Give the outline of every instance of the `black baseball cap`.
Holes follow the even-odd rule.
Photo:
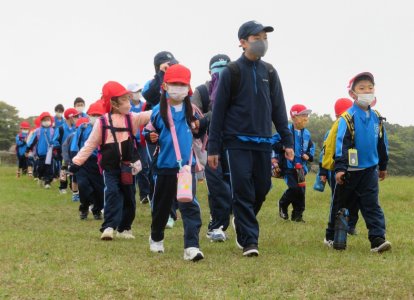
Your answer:
[[[246,39],[249,37],[248,36],[257,34],[262,31],[269,32],[273,32],[274,28],[270,26],[264,26],[260,23],[256,21],[248,21],[241,25],[238,32],[238,36],[239,40],[242,39]]]
[[[210,59],[209,68],[210,70],[212,66],[212,65],[217,62],[221,61],[225,61],[227,63],[231,61],[230,57],[224,54],[218,54],[214,56]]]
[[[178,62],[175,58],[171,52],[166,51],[162,51],[158,53],[157,53],[154,58],[154,66],[158,69],[160,65],[166,62],[170,62],[173,66],[173,64],[177,64]]]

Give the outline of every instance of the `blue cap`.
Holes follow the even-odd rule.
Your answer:
[[[273,32],[274,28],[270,26],[264,26],[260,23],[256,21],[248,21],[240,26],[238,33],[238,36],[239,40],[242,39],[246,39],[249,37],[248,36],[257,34],[262,31],[269,32]]]

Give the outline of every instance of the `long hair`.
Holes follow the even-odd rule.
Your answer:
[[[166,95],[166,91],[163,91],[161,95],[160,102],[160,115],[165,125],[168,129],[170,128],[168,120],[168,113],[167,108],[168,110],[168,105]],[[191,128],[191,122],[195,120],[194,116],[193,115],[193,111],[191,103],[190,98],[189,96],[186,96],[183,102],[185,111],[185,115],[188,126]]]

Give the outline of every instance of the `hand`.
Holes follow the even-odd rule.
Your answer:
[[[285,151],[285,158],[291,161],[293,161],[294,157],[294,152],[292,148],[286,148]]]
[[[337,183],[341,185],[345,183],[344,182],[343,179],[342,179],[345,174],[345,172],[341,171],[337,173],[336,172],[335,178]]]
[[[309,156],[307,154],[303,154],[302,157],[303,160],[308,161],[309,160]]]
[[[197,121],[191,122],[191,130],[192,132],[197,134],[199,131],[199,127],[200,125],[199,120],[195,120]]]
[[[71,164],[73,165],[70,165],[68,169],[69,173],[74,174],[76,174],[79,170],[80,168],[81,167],[75,164]]]
[[[218,168],[218,164],[219,156],[217,155],[208,155],[208,165],[214,170],[216,170]]]
[[[326,183],[327,179],[327,177],[325,176],[320,176],[320,178],[321,182]]]
[[[150,135],[150,140],[152,143],[156,143],[157,142],[159,137],[158,133],[154,132],[152,132],[148,135]]]
[[[161,71],[165,72],[168,68],[170,63],[168,62],[166,62],[160,65],[160,71]]]
[[[24,152],[26,153],[24,154],[27,159],[29,157],[29,153],[28,152]]]
[[[387,174],[387,173],[386,169],[385,171],[379,171],[379,180],[382,181],[386,178]]]

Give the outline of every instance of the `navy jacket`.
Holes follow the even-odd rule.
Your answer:
[[[208,150],[209,155],[219,155],[222,143],[225,149],[246,149],[267,151],[271,151],[271,142],[262,142],[244,141],[239,138],[241,136],[246,137],[259,138],[259,140],[269,140],[272,136],[272,121],[281,137],[284,147],[293,147],[293,141],[292,135],[288,127],[288,122],[285,104],[281,84],[276,70],[270,74],[274,77],[270,80],[268,71],[265,65],[261,60],[251,61],[243,55],[236,61],[240,70],[240,83],[237,94],[232,97],[231,92],[231,71],[227,66],[221,73],[210,126]],[[274,83],[270,87],[270,81]]]

